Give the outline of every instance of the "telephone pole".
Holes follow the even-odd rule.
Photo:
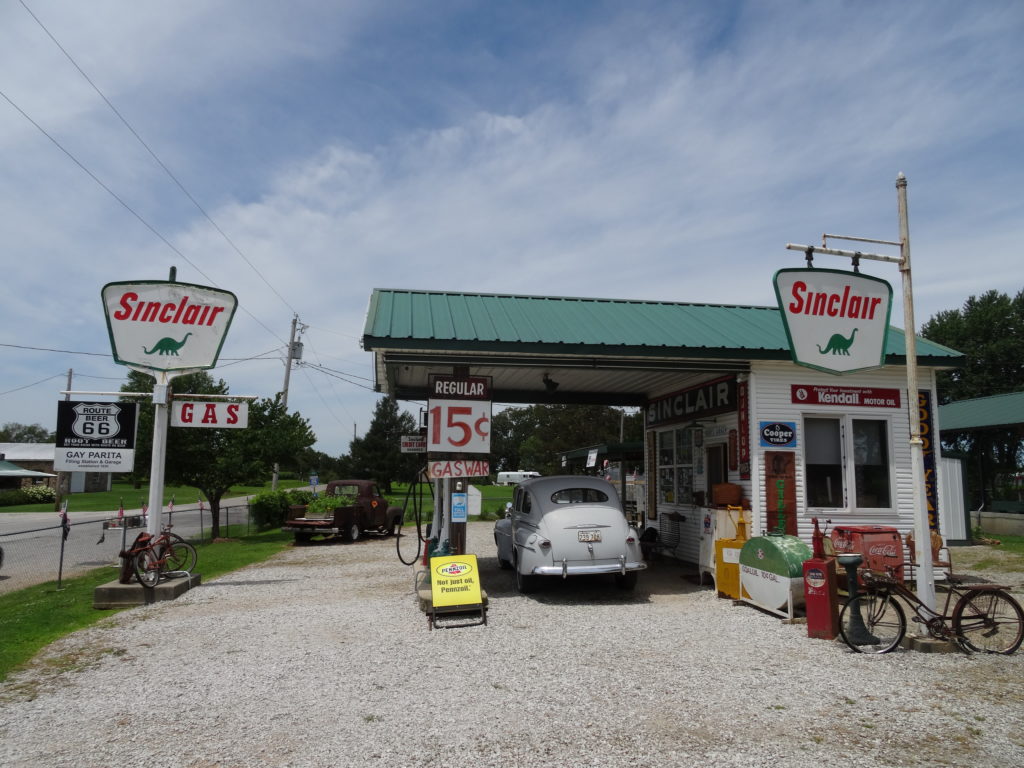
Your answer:
[[[302,351],[300,343],[296,343],[296,335],[298,327],[298,314],[293,314],[287,354],[283,387],[282,394],[282,404],[286,410],[287,406],[291,367],[294,359],[301,360]],[[273,470],[272,481],[272,490],[277,490],[279,477],[279,464],[275,462]]]

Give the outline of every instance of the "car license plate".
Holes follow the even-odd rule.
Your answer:
[[[601,531],[578,531],[578,542],[601,542]]]

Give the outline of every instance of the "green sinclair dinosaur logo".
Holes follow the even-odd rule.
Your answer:
[[[147,349],[143,345],[143,350],[146,355],[153,355],[153,354],[178,356],[178,352],[185,344],[188,338],[193,333],[187,332],[180,342],[170,337],[165,337],[159,340],[151,349]]]
[[[824,349],[820,345],[816,345],[820,354],[825,355],[830,353],[834,355],[844,355],[849,356],[851,347],[858,329],[854,328],[848,339],[839,333],[832,335]]]

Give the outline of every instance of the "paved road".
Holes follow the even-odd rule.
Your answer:
[[[119,565],[118,554],[125,545],[131,543],[143,527],[104,528],[104,522],[118,517],[116,512],[68,512],[71,529],[63,548],[64,558],[61,564],[60,516],[57,512],[34,513],[0,513],[0,546],[5,554],[0,569],[0,594],[63,577],[70,577],[98,567],[110,566],[112,578],[116,578]],[[208,508],[200,517],[198,505],[177,505],[173,515],[174,531],[189,540],[210,536],[210,516]],[[221,508],[221,525],[243,523],[247,518],[247,506],[244,499],[230,499],[239,504]],[[138,509],[127,512],[129,518],[137,516]]]

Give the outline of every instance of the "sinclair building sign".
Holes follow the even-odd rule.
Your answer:
[[[115,362],[134,368],[150,371],[180,372],[207,369],[215,366],[237,305],[237,299],[233,293],[215,288],[184,283],[162,281],[110,282],[101,291]]]
[[[773,279],[794,362],[810,368],[834,374],[844,374],[884,367],[885,347],[892,301],[892,288],[885,280],[858,273],[818,268],[780,269]]]

